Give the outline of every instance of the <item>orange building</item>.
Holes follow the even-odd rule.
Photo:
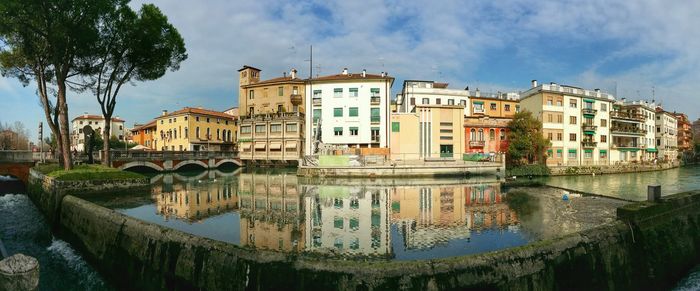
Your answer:
[[[677,144],[679,152],[691,151],[693,148],[693,136],[692,125],[686,114],[680,113],[674,113],[674,114],[677,119],[677,134],[678,144]]]
[[[465,117],[464,123],[465,137],[465,152],[470,153],[502,153],[507,151],[508,144],[507,137],[507,125],[516,113],[519,112],[519,101],[517,93],[500,93],[496,94],[482,93],[477,90],[469,97],[470,105],[470,115]]]
[[[141,125],[137,126],[131,130],[131,138],[133,142],[139,145],[146,147],[150,149],[154,149],[154,144],[153,142],[154,138],[154,134],[156,131],[156,121],[152,120],[151,122]]]

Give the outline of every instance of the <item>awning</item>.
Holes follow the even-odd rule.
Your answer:
[[[588,99],[584,99],[584,102],[590,103],[594,103],[595,101],[596,100]]]
[[[584,134],[590,135],[594,135],[595,133],[595,131],[584,131]]]
[[[646,151],[649,152],[657,152],[657,149],[655,148],[647,148]]]
[[[585,149],[584,152],[587,153],[591,153],[594,151],[591,149]]]
[[[575,153],[578,151],[575,149],[569,149],[568,152],[571,153]]]
[[[483,106],[484,102],[480,101],[474,101],[471,103],[476,104],[482,104]]]
[[[607,150],[600,150],[600,153],[607,153]]]
[[[256,151],[258,149],[264,149],[266,148],[266,144],[264,143],[256,143],[255,146]]]
[[[297,142],[295,141],[290,141],[292,142],[287,142],[286,144],[286,148],[288,149],[292,148],[296,148],[297,146]]]
[[[277,150],[281,149],[282,145],[282,143],[280,142],[272,142],[274,143],[270,143],[270,150]]]

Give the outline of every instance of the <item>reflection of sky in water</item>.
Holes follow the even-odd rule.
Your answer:
[[[350,258],[367,257],[380,257],[401,260],[429,259],[480,253],[523,245],[541,238],[563,234],[561,229],[544,221],[542,215],[529,214],[523,217],[506,203],[507,193],[502,192],[499,184],[494,181],[468,181],[452,179],[370,180],[310,180],[297,177],[293,171],[276,170],[271,172],[197,173],[188,175],[172,174],[154,176],[150,200],[132,200],[122,197],[115,201],[95,200],[132,217],[199,236],[247,247],[295,252],[305,252]],[[536,210],[548,214],[551,210],[541,206],[540,199],[531,199]]]
[[[550,177],[545,181],[549,185],[586,192],[632,200],[645,200],[647,193],[647,185],[662,185],[662,195],[669,195],[681,192],[700,189],[700,166],[692,166],[659,171],[608,175],[584,176],[566,176]]]

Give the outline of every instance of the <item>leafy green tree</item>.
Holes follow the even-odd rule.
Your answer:
[[[83,72],[83,76],[88,82],[100,105],[105,124],[103,131],[105,137],[110,133],[112,116],[115,109],[118,95],[123,85],[135,81],[145,81],[159,79],[169,70],[175,71],[187,57],[184,41],[178,31],[168,20],[156,6],[151,4],[144,4],[138,12],[133,11],[124,0],[115,10],[105,16],[101,22],[100,38],[91,67]],[[104,154],[102,164],[110,165],[109,152],[111,144],[116,144],[110,139],[105,139],[103,143]]]
[[[105,14],[114,9],[115,5],[125,1],[115,0],[1,0],[0,5],[0,72],[4,76],[16,77],[25,87],[34,80],[37,86],[37,93],[48,125],[52,133],[56,136],[58,149],[61,153],[61,161],[66,170],[72,169],[72,159],[70,149],[67,91],[74,82],[71,81],[91,58],[98,43],[99,35],[98,22]]]
[[[527,111],[523,111],[515,114],[513,120],[508,123],[509,137],[509,144],[507,152],[507,163],[514,166],[537,163],[544,164],[546,160],[544,152],[551,145],[550,141],[543,136],[542,129],[542,123],[533,116],[531,112]]]

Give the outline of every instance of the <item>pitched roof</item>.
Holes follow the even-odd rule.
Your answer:
[[[252,69],[259,71],[262,71],[259,69],[251,66],[245,65],[240,69],[237,71],[239,72],[249,68]]]
[[[165,117],[186,114],[196,114],[213,116],[221,118],[231,119],[235,119],[235,116],[234,116],[218,111],[200,108],[185,107],[185,108],[173,112],[166,115],[157,117],[156,119],[161,119]]]
[[[394,78],[387,75],[383,77],[381,75],[373,74],[365,74],[364,78],[361,73],[349,73],[347,74],[340,74],[330,75],[313,78],[312,77],[311,81],[325,81],[348,80],[371,79],[381,79],[394,80]]]
[[[306,81],[305,80],[298,78],[296,78],[292,79],[291,76],[282,76],[284,77],[279,77],[261,81],[241,86],[241,87],[245,88],[258,86],[261,85],[271,84],[278,83],[289,83],[287,82],[303,83]]]
[[[104,120],[104,117],[100,115],[96,115],[84,114],[76,117],[71,121],[73,121],[82,119],[83,120]],[[124,122],[124,120],[119,118],[113,117],[111,120],[114,122]]]
[[[136,131],[141,130],[147,128],[156,127],[156,121],[155,119],[145,124],[137,126],[130,131]]]

